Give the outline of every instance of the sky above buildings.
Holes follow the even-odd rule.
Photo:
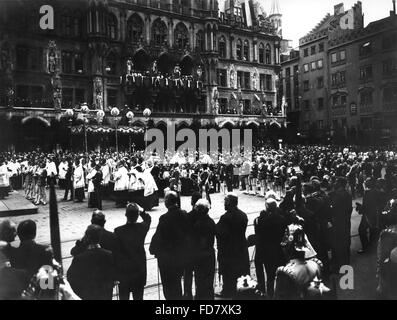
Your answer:
[[[350,9],[358,0],[278,0],[280,9],[283,16],[283,38],[292,40],[292,44],[295,48],[299,46],[299,39],[305,35],[317,25],[327,13],[333,14],[334,10],[334,5],[343,2],[346,10]],[[392,0],[361,0],[363,6],[364,18],[364,22],[365,26],[369,23],[389,16],[389,11],[392,10]],[[273,0],[258,0],[269,15],[271,8]],[[225,0],[218,0],[221,3]]]

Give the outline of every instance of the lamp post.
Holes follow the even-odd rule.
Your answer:
[[[143,116],[144,116],[146,120],[145,123],[145,139],[144,137],[145,143],[145,150],[146,152],[147,144],[147,136],[148,122],[152,112],[149,108],[145,108],[143,112]]]
[[[101,125],[103,121],[105,114],[106,113],[102,110],[98,110],[96,114],[96,118],[99,125]],[[101,143],[103,139],[102,135],[101,134],[100,137]],[[101,148],[102,142],[99,146],[99,150],[101,150]]]
[[[131,128],[133,123],[134,113],[132,111],[128,111],[130,112],[127,112],[126,116],[128,120],[128,122]],[[132,139],[131,135],[132,135],[130,131],[129,138],[129,151],[131,155],[132,143]]]
[[[65,112],[65,114],[68,119],[68,126],[70,130],[70,149],[72,149],[72,125],[74,113],[73,109],[67,109]]]
[[[87,116],[89,112],[89,108],[87,103],[83,103],[81,107],[81,111],[83,115],[84,134],[85,150],[86,155],[88,155],[88,150],[87,133],[87,129],[86,125],[87,125],[89,120],[88,120]]]
[[[116,147],[116,153],[118,153],[118,124],[120,120],[118,117],[120,113],[120,111],[117,107],[113,107],[111,110],[111,116],[113,117],[116,131],[115,130]]]

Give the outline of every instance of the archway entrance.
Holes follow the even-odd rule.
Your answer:
[[[30,151],[38,149],[45,151],[51,151],[54,147],[54,134],[51,129],[50,123],[46,120],[42,118],[31,117],[23,119],[16,129],[19,127],[19,130],[15,130],[17,138],[16,141],[16,149],[23,151]]]

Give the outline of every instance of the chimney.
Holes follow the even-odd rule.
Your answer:
[[[344,4],[342,3],[339,4],[334,6],[334,16],[341,15],[339,14],[343,14],[345,13],[344,8]]]
[[[396,0],[393,0],[393,11],[391,11],[391,15],[396,15]]]

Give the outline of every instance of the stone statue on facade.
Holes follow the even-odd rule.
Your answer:
[[[219,114],[219,101],[218,103],[219,93],[217,88],[216,86],[213,90],[212,95],[212,107],[214,114]]]
[[[95,105],[96,109],[101,110],[103,110],[103,89],[102,82],[100,78],[96,78],[94,81],[94,97]]]
[[[127,61],[127,75],[132,75],[133,69],[133,63],[131,58],[130,57]]]

